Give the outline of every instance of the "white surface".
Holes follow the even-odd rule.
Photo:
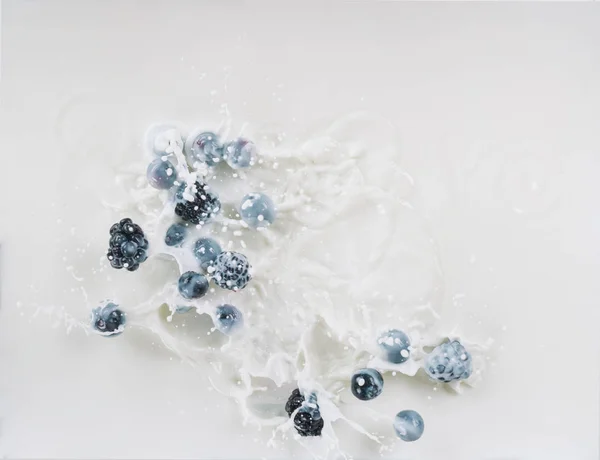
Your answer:
[[[480,317],[482,334],[492,334],[501,349],[482,385],[460,397],[401,377],[392,386],[399,404],[420,406],[427,432],[419,443],[398,445],[395,458],[441,458],[592,459],[598,457],[598,293],[599,256],[597,206],[600,143],[597,135],[600,101],[599,12],[595,5],[369,4],[320,7],[223,3],[59,2],[4,2],[3,7],[2,97],[4,174],[1,186],[2,302],[0,313],[0,407],[2,422],[0,453],[10,457],[239,458],[287,456],[288,450],[274,452],[264,445],[270,434],[239,426],[232,403],[210,392],[201,371],[176,362],[149,337],[130,333],[117,342],[52,328],[47,316],[32,317],[36,305],[61,304],[83,316],[82,297],[61,259],[63,255],[80,266],[97,264],[112,215],[100,211],[100,198],[111,194],[110,168],[138,155],[142,133],[151,122],[173,119],[214,123],[225,103],[234,120],[295,134],[307,126],[354,109],[374,110],[395,122],[402,145],[402,166],[416,179],[420,211],[426,214],[439,245],[446,276],[446,316],[469,320]],[[113,294],[109,283],[90,288],[91,300]],[[366,446],[360,448],[347,439],[352,451],[370,456]],[[90,249],[83,255],[74,251],[89,241]],[[132,274],[132,289],[143,279]],[[372,402],[386,411],[386,400]]]

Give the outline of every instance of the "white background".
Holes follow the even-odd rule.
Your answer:
[[[82,260],[74,250],[91,241],[89,263],[98,264],[110,218],[101,211],[100,197],[111,191],[110,168],[140,154],[139,141],[150,122],[172,119],[194,122],[221,117],[223,102],[236,120],[280,129],[291,135],[316,122],[360,108],[376,112],[395,122],[402,144],[402,165],[416,179],[420,209],[429,219],[440,249],[447,278],[449,314],[480,320],[499,348],[482,385],[460,397],[399,379],[393,386],[398,403],[418,405],[426,420],[427,433],[419,443],[398,445],[394,458],[451,459],[598,459],[598,312],[600,253],[598,208],[600,161],[600,12],[595,4],[425,4],[371,3],[312,5],[240,2],[74,1],[4,1],[2,5],[2,178],[0,182],[2,297],[0,312],[0,453],[10,457],[149,458],[285,458],[289,451],[272,451],[264,445],[270,434],[239,425],[234,404],[210,392],[201,371],[176,362],[149,337],[132,335],[107,342],[77,331],[68,336],[45,315],[32,318],[37,305],[63,305],[85,316],[62,258]]]

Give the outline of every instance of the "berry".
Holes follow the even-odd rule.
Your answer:
[[[243,316],[240,310],[233,306],[228,304],[224,304],[217,307],[215,315],[215,327],[224,334],[228,335],[234,332],[243,326]]]
[[[422,435],[424,431],[424,421],[420,414],[412,410],[405,410],[398,413],[395,417],[393,424],[394,429],[398,437],[404,441],[411,442],[418,440]]]
[[[376,369],[366,368],[358,371],[352,376],[351,383],[351,390],[354,396],[361,400],[371,400],[380,395],[383,389],[384,380],[381,374]]]
[[[254,143],[243,138],[239,138],[234,141],[227,143],[223,148],[222,156],[230,167],[234,169],[246,168],[253,165],[256,160],[256,147]]]
[[[185,306],[177,305],[175,309],[175,313],[182,314],[182,313],[186,313],[192,310],[195,307],[189,306]]]
[[[392,363],[399,364],[407,361],[410,355],[410,338],[403,332],[396,329],[390,329],[380,336],[377,341],[379,346],[383,351],[387,360]]]
[[[187,228],[181,224],[175,223],[170,226],[166,232],[164,240],[166,245],[171,247],[176,246],[180,246],[184,240],[186,236],[187,232]]]
[[[219,254],[216,259],[213,269],[213,277],[217,285],[222,288],[237,291],[242,289],[247,285],[251,278],[249,273],[250,265],[246,257],[242,254],[234,252],[226,251]]]
[[[187,299],[195,299],[203,297],[207,292],[209,288],[209,283],[207,279],[204,275],[189,270],[181,275],[178,282],[178,289],[181,296]]]
[[[318,405],[316,401],[316,396],[311,394],[307,403],[298,389],[294,389],[286,404],[285,409],[289,417],[297,410],[294,420],[294,427],[301,436],[320,436],[324,425],[324,421],[321,416]]]
[[[443,382],[450,382],[454,380],[460,380],[468,378],[472,372],[472,359],[470,354],[457,339],[440,345],[433,350],[426,358],[424,366],[426,372],[432,379]]]
[[[195,224],[203,224],[209,221],[215,214],[219,213],[221,206],[220,200],[216,194],[210,191],[208,185],[196,181],[192,191],[194,197],[193,201],[187,201],[183,196],[186,185],[184,183],[180,186],[176,195],[177,203],[175,209],[175,213],[185,221]]]
[[[262,228],[268,226],[274,222],[276,215],[275,207],[271,199],[266,195],[259,193],[250,193],[243,197],[240,207],[240,214],[242,219],[252,228]]]
[[[203,132],[194,136],[187,142],[192,144],[190,146],[186,151],[186,155],[190,164],[198,161],[207,164],[208,166],[212,166],[220,161],[221,161],[223,148],[218,135],[211,132]]]
[[[134,271],[138,269],[140,264],[144,262],[147,258],[148,241],[146,239],[143,230],[137,225],[133,223],[131,219],[126,218],[112,226],[109,232],[111,236],[107,253],[107,257],[112,267],[118,269],[125,268],[129,271]]]
[[[156,159],[149,164],[146,174],[149,184],[156,189],[170,189],[174,184],[177,178],[176,170],[172,163],[168,161],[164,161],[161,159]]]
[[[92,311],[91,320],[93,328],[98,332],[105,336],[117,335],[123,332],[126,321],[126,314],[120,310],[117,305],[111,302],[106,302],[105,304],[97,307]]]
[[[194,246],[193,251],[196,258],[199,262],[202,269],[206,270],[210,267],[214,265],[217,257],[222,251],[221,247],[217,241],[211,238],[204,237],[197,240]]]

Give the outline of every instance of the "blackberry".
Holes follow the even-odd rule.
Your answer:
[[[182,196],[187,184],[182,184],[179,188],[176,195],[177,203],[175,209],[175,213],[185,221],[195,224],[203,224],[209,221],[212,217],[220,212],[221,204],[217,195],[209,190],[209,186],[201,182],[197,181],[194,185],[195,190],[192,191],[194,197],[194,201],[188,201]]]
[[[454,380],[460,380],[468,378],[472,372],[472,359],[470,354],[457,339],[440,345],[433,350],[426,358],[424,366],[426,372],[432,379],[443,382],[450,382]]]
[[[320,436],[324,425],[324,421],[320,414],[319,408],[314,395],[310,395],[308,404],[306,404],[304,396],[300,393],[299,389],[294,389],[286,404],[285,409],[289,417],[298,409],[294,418],[294,426],[297,432],[302,436]]]
[[[118,308],[119,306],[111,302],[106,302],[105,304],[97,307],[92,311],[91,320],[93,328],[98,332],[105,336],[117,335],[123,332],[126,321],[126,315]]]
[[[229,251],[219,253],[215,261],[214,267],[212,267],[213,277],[217,285],[222,288],[237,291],[242,289],[247,285],[251,278],[249,271],[250,265],[246,257],[242,254]]]
[[[107,257],[112,267],[118,269],[125,268],[129,271],[134,271],[138,269],[140,264],[144,262],[147,258],[148,242],[145,237],[143,230],[129,218],[125,218],[111,227],[109,232],[111,236],[109,242],[109,247],[107,253]]]

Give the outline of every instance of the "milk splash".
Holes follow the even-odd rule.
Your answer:
[[[179,123],[158,125],[148,130],[145,161],[127,168],[138,177],[128,199],[113,204],[116,220],[133,215],[150,240],[150,257],[176,259],[180,273],[198,268],[190,246],[201,236],[214,237],[224,249],[244,253],[253,265],[252,280],[245,290],[236,293],[212,288],[204,298],[189,301],[178,296],[177,279],[165,279],[163,289],[137,305],[120,305],[127,314],[128,324],[152,330],[175,355],[192,364],[208,367],[209,379],[217,391],[238,401],[244,423],[273,428],[272,446],[292,435],[316,458],[328,458],[344,454],[332,423],[341,420],[385,450],[394,442],[392,418],[365,408],[359,422],[345,413],[341,395],[354,371],[367,365],[379,369],[387,379],[400,372],[413,377],[420,370],[427,349],[456,334],[436,327],[444,301],[444,278],[435,243],[426,222],[410,202],[415,191],[411,177],[401,169],[394,127],[385,120],[361,112],[342,118],[326,128],[309,134],[304,141],[282,141],[266,147],[255,133],[244,133],[244,137],[254,140],[260,149],[257,164],[246,171],[230,170],[224,164],[211,168],[197,164],[189,170],[182,151],[187,132]],[[168,192],[152,189],[145,180],[146,163],[164,154],[176,165],[179,180],[191,184],[198,178],[205,180],[221,199],[224,211],[212,222],[194,230],[180,249],[164,245],[165,230],[174,222],[173,204]],[[286,399],[296,386],[306,394],[315,393],[325,424],[321,438],[299,438],[284,409]],[[257,230],[248,228],[236,215],[243,195],[254,191],[268,194],[276,205],[278,217],[270,227]],[[411,357],[402,364],[391,364],[380,357],[376,341],[382,331],[392,327],[405,331],[411,339]],[[198,318],[214,315],[216,306],[229,303],[244,312],[244,329],[228,338],[211,328],[200,327]],[[481,370],[487,347],[460,339],[473,355],[475,369]],[[363,419],[386,423],[388,430],[381,436],[364,427]],[[216,130],[223,140],[233,138],[228,122]],[[466,383],[473,384],[481,375],[477,371]],[[210,333],[215,340],[199,340]],[[460,392],[462,383],[452,384]]]

